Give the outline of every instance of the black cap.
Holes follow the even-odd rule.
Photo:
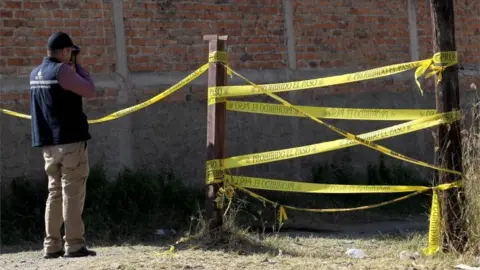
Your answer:
[[[69,47],[74,47],[76,51],[80,50],[79,47],[75,46],[72,41],[68,34],[67,34],[63,32],[57,32],[53,34],[48,38],[48,44],[47,42],[48,49],[52,49],[53,50],[57,49],[61,49]]]

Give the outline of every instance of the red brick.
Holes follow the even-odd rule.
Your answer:
[[[22,2],[20,1],[5,1],[4,3],[6,8],[13,9],[21,9],[22,7]]]
[[[53,16],[57,18],[70,18],[71,16],[70,12],[63,10],[56,10],[52,11]]]
[[[32,35],[38,37],[47,37],[52,34],[51,31],[44,29],[32,29]]]
[[[51,27],[63,27],[65,25],[63,20],[62,19],[58,19],[56,18],[54,19],[49,19],[46,21],[46,25],[50,26]]]
[[[18,19],[9,19],[7,20],[3,20],[4,27],[11,27],[15,28],[20,27],[25,24],[24,23],[22,20]]]
[[[31,49],[29,48],[15,48],[15,55],[19,57],[31,55],[30,54]]]
[[[33,2],[27,1],[23,1],[23,7],[26,9],[39,9],[41,5],[40,4],[39,2]]]
[[[146,40],[143,38],[132,38],[134,39],[130,39],[130,43],[132,43],[129,45],[138,46],[145,46],[146,44]]]
[[[62,1],[62,8],[65,9],[78,9],[82,3],[81,1],[72,0],[70,1]]]
[[[2,28],[1,30],[0,28],[0,36],[5,37],[9,37],[13,36],[13,30],[11,29]]]
[[[0,18],[11,18],[13,15],[12,11],[2,10],[0,10]]]
[[[149,61],[149,57],[147,56],[138,56],[133,59],[133,61],[137,64],[141,64],[150,62]]]
[[[47,40],[43,39],[35,39],[34,41],[34,45],[40,47],[40,46],[45,47],[47,43]]]
[[[8,58],[7,60],[7,64],[10,66],[22,66],[28,63],[26,59],[24,58]]]
[[[125,0],[124,10],[128,59],[128,67],[132,72],[143,71],[156,72],[178,70],[184,71],[196,68],[207,59],[208,43],[202,40],[203,34],[224,33],[229,35],[229,57],[234,68],[285,68],[286,50],[284,18],[280,0],[264,1],[237,0],[222,4],[202,3],[180,0],[168,6],[162,2]],[[309,64],[316,64],[318,68],[343,68],[351,65],[360,68],[410,61],[407,7],[405,1],[395,0],[385,2],[380,9],[367,0],[357,0],[354,5],[346,5],[349,1],[317,0],[293,1],[297,67],[313,68]],[[81,47],[87,68],[93,73],[110,72],[115,69],[115,42],[112,24],[111,4],[94,0],[82,1],[51,1],[4,1],[6,8],[0,11],[3,22],[0,40],[4,62],[8,65],[8,59],[22,58],[25,63],[19,66],[0,66],[1,74],[27,74],[45,53],[46,36],[57,30],[67,31]],[[480,21],[476,16],[479,11],[477,7],[465,9],[465,4],[460,1],[455,3],[457,38],[458,51],[462,54],[462,63],[478,63],[480,55],[475,49],[479,43]],[[417,3],[417,19],[421,58],[432,56],[431,27],[428,4],[421,1]],[[360,40],[354,34],[366,33],[368,37]],[[239,60],[246,53],[250,57],[248,62]],[[50,4],[53,9],[43,7]]]
[[[60,8],[60,3],[57,1],[42,1],[41,3],[41,7],[45,9],[53,9]]]
[[[97,61],[98,60],[94,57],[82,57],[81,60],[80,60],[83,65],[92,65],[96,63]]]

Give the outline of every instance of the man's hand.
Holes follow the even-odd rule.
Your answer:
[[[74,54],[72,53],[70,61],[67,66],[61,68],[58,75],[60,84],[63,88],[74,92],[77,94],[86,98],[91,98],[95,96],[95,89],[93,81],[90,77],[89,73],[81,66],[80,61],[79,53]]]
[[[83,58],[80,54],[80,53],[77,54],[75,54],[77,55],[72,57],[75,59],[75,64],[78,65],[82,66],[83,62],[82,60]]]
[[[76,73],[77,70],[77,65],[81,65],[81,62],[80,51],[72,51],[71,56],[71,66]]]

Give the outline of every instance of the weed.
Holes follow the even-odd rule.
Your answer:
[[[86,230],[86,238],[89,242],[108,241],[148,240],[154,238],[154,233],[158,228],[179,231],[188,227],[189,216],[193,214],[198,202],[203,202],[203,191],[183,185],[181,179],[176,178],[172,171],[166,170],[159,174],[127,170],[118,175],[117,179],[113,181],[108,181],[101,165],[92,168],[91,173],[87,181],[87,193],[83,217]],[[14,179],[8,186],[2,186],[2,196],[1,235],[3,244],[10,245],[28,242],[41,242],[44,236],[44,208],[47,195],[47,181],[34,181],[26,179]]]
[[[462,131],[463,171],[465,176],[464,183],[464,189],[466,200],[466,204],[464,212],[466,219],[468,233],[469,245],[468,243],[469,250],[480,254],[480,188],[479,184],[480,180],[480,157],[479,153],[480,145],[480,99],[478,96],[473,101],[469,103],[471,105],[470,110],[468,113],[470,119],[464,119],[463,123],[468,123]]]

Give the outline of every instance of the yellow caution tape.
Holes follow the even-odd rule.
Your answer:
[[[207,105],[212,105],[214,104],[226,102],[228,100],[224,97],[216,97],[208,96],[207,99]]]
[[[219,62],[224,63],[228,63],[228,55],[226,52],[222,51],[215,51],[209,53],[209,57],[208,59],[209,63]]]
[[[288,192],[313,193],[318,194],[352,194],[375,193],[400,193],[409,192],[430,190],[432,187],[422,186],[387,185],[353,185],[331,184],[325,184],[304,182],[280,180],[276,179],[258,178],[254,177],[225,175],[225,181],[235,186],[250,189],[269,190],[273,191]]]
[[[220,168],[223,168],[223,161],[221,160],[208,160],[206,164],[206,180],[207,184],[220,183],[222,183],[225,176],[224,171]]]
[[[300,157],[317,154],[334,150],[342,149],[360,144],[359,142],[349,139],[338,139],[336,140],[298,147],[264,152],[237,156],[226,158],[222,160],[213,160],[207,161],[207,170],[228,169],[261,164]],[[441,124],[450,123],[460,119],[460,111],[453,111],[455,112],[442,113],[424,117],[404,123],[359,135],[360,138],[370,141],[375,141],[413,132]]]
[[[227,184],[236,188],[264,203],[270,203],[275,207],[279,206],[279,223],[281,224],[288,218],[285,209],[301,211],[323,213],[330,212],[342,212],[363,210],[375,208],[401,201],[425,192],[429,190],[433,190],[432,204],[431,208],[428,245],[427,248],[422,249],[423,253],[428,256],[433,255],[440,250],[441,241],[440,203],[438,197],[438,190],[446,190],[452,188],[456,188],[461,186],[461,182],[459,181],[452,183],[439,185],[435,187],[412,186],[411,189],[419,188],[414,192],[404,196],[387,201],[369,205],[349,208],[330,208],[318,209],[304,208],[285,205],[280,205],[275,202],[253,192],[232,181],[228,181]],[[370,189],[370,186],[363,186],[366,190]],[[342,192],[345,193],[359,193],[357,192]],[[354,189],[356,189],[361,186],[354,186]],[[391,186],[393,191],[396,186]],[[405,188],[402,192],[407,191]],[[344,185],[336,185],[339,186],[346,186]],[[347,191],[354,191],[352,189]],[[349,189],[348,186],[345,188]],[[229,178],[234,178],[234,176]]]
[[[228,66],[228,55],[226,52],[222,51],[215,51],[209,53],[209,63],[221,63]],[[208,105],[212,105],[218,103],[222,103],[228,100],[224,97],[216,97],[208,95],[207,102]],[[227,70],[227,74],[231,77],[233,76],[231,70]]]
[[[139,110],[149,106],[157,102],[171,94],[180,89],[204,73],[208,68],[208,64],[205,64],[196,70],[173,86],[163,92],[152,98],[146,101],[134,106],[127,108],[121,110],[98,119],[93,120],[89,120],[89,123],[97,123],[104,122],[116,119]]]
[[[279,211],[279,220],[280,224],[284,223],[282,222],[288,219],[288,217],[285,210],[283,206],[280,206]]]
[[[440,74],[447,67],[457,64],[457,52],[453,51],[449,52],[439,52],[434,54],[433,58],[423,60],[385,66],[364,71],[353,73],[322,78],[282,83],[268,84],[263,84],[259,86],[270,93],[302,90],[330,86],[349,83],[373,79],[392,75],[416,68],[415,75],[415,80],[423,96],[423,91],[418,80],[429,68],[433,70],[425,77],[429,77],[435,74]],[[255,95],[264,93],[257,87],[253,87],[249,85],[242,85],[238,86],[208,87],[208,96],[215,97],[229,97]],[[439,76],[437,81],[441,81],[441,76]]]
[[[417,79],[426,71],[426,67],[431,67],[432,71],[424,77],[427,78],[437,74],[437,83],[441,82],[442,78],[442,73],[446,68],[454,65],[458,63],[458,56],[456,52],[447,52],[445,53],[438,53],[434,54],[434,57],[420,69],[417,69],[415,74]],[[416,82],[421,90],[418,80]]]
[[[31,119],[31,116],[26,114],[21,113],[9,110],[0,108],[0,112],[1,112],[8,115],[15,116],[21,118],[27,119]]]
[[[309,212],[324,213],[342,212],[346,212],[364,210],[371,209],[383,206],[407,199],[411,197],[416,196],[431,189],[425,189],[427,190],[422,190],[414,192],[404,196],[387,201],[369,205],[357,207],[345,208],[324,208],[320,209],[304,208],[286,205],[280,205],[286,209]],[[270,200],[247,189],[240,187],[236,186],[234,187],[238,189],[263,202],[267,202],[277,207],[278,203]]]
[[[378,151],[395,158],[418,165],[454,174],[462,175],[462,173],[458,171],[429,164],[428,163],[411,158],[372,142],[359,137],[327,123],[294,106],[293,106],[285,100],[278,96],[265,90],[261,87],[255,84],[237,72],[232,69],[232,72],[264,93],[268,95],[281,103],[286,106],[294,109],[318,123],[325,126],[335,132],[349,139],[356,141],[365,146]],[[230,67],[226,66],[227,69],[231,69]]]
[[[155,252],[155,255],[160,256],[173,256],[176,252],[176,250],[175,246],[171,245],[168,251],[159,252]]]
[[[204,73],[208,68],[208,64],[205,64],[199,68],[177,83],[171,87],[159,94],[148,100],[141,103],[118,111],[98,119],[88,120],[88,123],[92,124],[109,121],[122,117],[149,106],[157,102],[173,93],[186,85]],[[0,112],[10,115],[18,117],[27,119],[31,119],[32,116],[0,108]]]
[[[376,78],[393,74],[417,67],[415,74],[416,82],[423,94],[418,78],[425,73],[428,68],[432,69],[427,78],[435,74],[439,74],[437,82],[441,81],[441,73],[446,67],[456,64],[457,60],[456,52],[436,53],[432,59],[385,67],[362,72],[314,80],[310,80],[298,82],[258,86],[227,66],[226,68],[253,86],[213,87],[209,89],[209,104],[216,103],[220,97],[250,95],[260,93],[265,93],[289,108],[323,125],[349,139],[344,145],[361,144],[396,158],[419,165],[443,171],[461,175],[461,172],[438,167],[427,163],[410,158],[355,135],[342,130],[326,123],[307,112],[308,106],[296,107],[270,92],[278,92],[311,88]],[[339,212],[361,210],[374,208],[406,199],[432,189],[434,190],[429,238],[429,247],[423,251],[428,255],[438,252],[440,224],[437,190],[443,190],[460,186],[460,182],[433,187],[415,186],[360,186],[334,185],[294,182],[279,180],[248,177],[240,177],[222,174],[224,170],[235,166],[229,166],[229,162],[239,165],[237,160],[231,158],[222,160],[211,160],[207,162],[207,182],[221,182],[224,177],[227,185],[231,185],[264,202],[268,202],[277,207],[276,203],[248,190],[244,187],[260,189],[296,192],[321,193],[386,193],[415,191],[411,194],[385,202],[364,206],[352,208],[322,209],[311,209],[280,205],[279,212],[279,219],[280,223],[287,219],[285,208],[296,210],[312,212]],[[436,117],[440,116],[443,118],[430,119],[426,116],[405,124],[411,127],[416,124],[426,126],[425,124],[440,124],[442,119],[444,123],[458,120],[460,112],[456,111],[446,115],[433,115]],[[278,156],[273,155],[268,162],[310,154],[305,151],[296,152],[303,147],[282,150],[268,153],[278,152]],[[279,107],[272,107],[266,114],[276,114],[275,110]],[[411,132],[413,128],[408,128],[404,131],[399,131],[400,134]],[[211,177],[220,172],[221,178]],[[296,149],[295,153],[287,152],[292,149]],[[311,152],[317,152],[314,147]],[[242,166],[253,165],[247,163]],[[294,113],[290,116],[299,116]],[[266,162],[259,161],[257,164]]]
[[[208,62],[211,63],[221,63],[225,65],[228,65],[228,56],[227,52],[221,51],[215,51],[209,53],[209,57]],[[208,105],[216,103],[223,102],[227,99],[225,98],[220,98],[210,97],[209,95],[208,101]],[[227,69],[227,74],[231,77],[233,76],[231,71]]]
[[[438,195],[438,193],[435,189],[433,192],[431,209],[430,214],[429,232],[428,239],[428,247],[421,250],[426,255],[432,255],[436,253],[440,250],[441,242],[441,224],[440,209],[440,205]]]
[[[442,184],[435,187],[433,191],[432,202],[430,216],[429,230],[428,241],[428,247],[421,250],[427,256],[433,255],[439,251],[442,244],[442,231],[440,201],[439,202],[438,192],[446,190],[452,188],[457,188],[462,186],[460,181],[455,182],[447,184]]]
[[[393,121],[406,120],[412,120],[436,114],[436,110],[430,109],[374,109],[352,108],[323,107],[305,106],[301,106],[295,105],[295,107],[299,108],[315,117],[330,119],[363,120]],[[279,104],[253,102],[233,101],[229,100],[226,104],[226,109],[230,111],[252,113],[282,116],[304,117],[306,116],[289,107]]]

